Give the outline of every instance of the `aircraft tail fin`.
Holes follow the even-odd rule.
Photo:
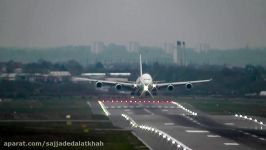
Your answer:
[[[140,76],[142,76],[142,64],[141,53],[139,57],[140,69]]]

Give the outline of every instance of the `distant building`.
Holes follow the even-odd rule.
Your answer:
[[[165,43],[163,47],[163,50],[168,54],[174,55],[173,54],[175,50],[175,44],[173,43]]]
[[[130,76],[132,74],[130,73],[109,73],[110,76]]]
[[[82,77],[86,77],[96,79],[104,79],[105,76],[106,78],[106,73],[82,73],[81,75]]]
[[[259,96],[264,96],[265,98],[266,94],[266,91],[261,91],[259,94]]]
[[[103,51],[105,47],[104,43],[102,42],[93,42],[91,48],[91,52],[95,53],[96,54],[97,54]]]
[[[12,81],[16,80],[16,78],[17,74],[15,73],[4,73],[0,75],[0,79],[3,80],[7,80]]]
[[[129,42],[128,48],[128,52],[137,52],[138,51],[140,46],[138,42],[130,41],[132,42]]]
[[[181,66],[185,66],[187,64],[185,47],[186,43],[183,41],[177,41],[176,43],[176,47],[174,48],[176,48],[173,53],[173,57],[174,63],[179,65]]]
[[[21,68],[17,68],[13,71],[16,73],[22,73],[23,71],[23,69]]]
[[[69,81],[71,79],[71,75],[70,72],[66,71],[51,71],[50,73],[49,71],[48,77],[48,81],[56,82]]]

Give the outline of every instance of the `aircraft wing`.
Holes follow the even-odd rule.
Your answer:
[[[115,85],[119,84],[126,87],[131,87],[133,88],[137,85],[134,83],[127,82],[117,81],[101,80],[93,79],[85,78],[77,77],[73,77],[72,80],[74,82],[100,82],[104,84],[111,85]]]
[[[179,85],[193,84],[198,83],[209,82],[213,79],[209,79],[205,80],[199,80],[189,81],[175,82],[164,83],[160,83],[156,84],[156,87],[160,88],[161,87],[169,86],[170,85],[174,86]]]

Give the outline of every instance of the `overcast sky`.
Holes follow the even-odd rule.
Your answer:
[[[189,47],[199,47],[199,43],[207,43],[214,48],[233,48],[246,47],[247,43],[250,47],[266,47],[266,0],[0,0],[0,46],[33,47],[42,47],[72,45],[89,45],[92,41],[115,42],[126,43],[129,41],[137,41],[143,45],[161,45],[166,42],[174,42],[177,40],[182,40],[186,41]]]

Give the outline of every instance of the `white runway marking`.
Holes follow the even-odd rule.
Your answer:
[[[266,139],[264,138],[258,138],[261,140],[265,141]]]
[[[153,113],[147,109],[145,107],[144,110],[144,112],[145,110],[148,114],[153,115],[155,114]]]
[[[216,135],[207,135],[207,137],[214,138],[220,137],[222,136]]]
[[[186,130],[186,132],[191,133],[208,133],[210,131],[204,130]]]
[[[123,111],[132,111],[130,109],[126,109]]]
[[[229,146],[238,146],[240,144],[236,143],[224,143],[224,145]]]
[[[162,109],[162,111],[169,111],[166,109]]]
[[[172,126],[176,124],[169,122],[171,123],[164,123],[165,126]]]
[[[250,135],[253,136],[251,137],[258,138],[258,136],[253,134],[254,135]]]
[[[233,126],[235,124],[233,123],[225,123],[223,124]]]

